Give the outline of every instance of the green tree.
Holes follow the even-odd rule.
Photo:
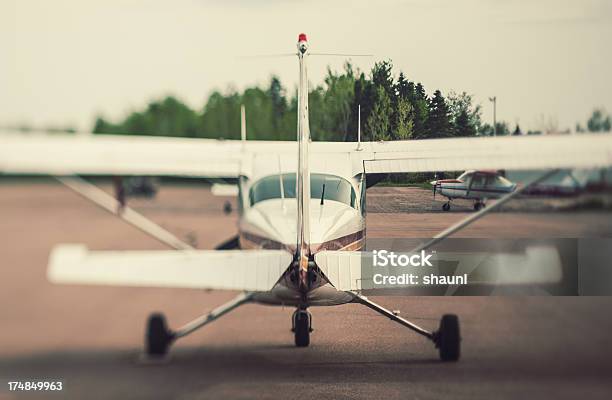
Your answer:
[[[427,101],[428,99],[424,88],[422,84],[420,82],[416,84],[415,89],[415,95],[417,99]]]
[[[360,73],[359,78],[355,80],[354,87],[354,93],[353,102],[351,108],[351,120],[347,134],[345,136],[345,140],[357,140],[358,116],[358,110],[361,105],[361,116],[362,130],[364,130],[367,121],[372,111],[374,104],[374,86],[371,81],[367,79],[364,73]],[[365,135],[361,140],[367,140]]]
[[[481,125],[481,106],[479,105],[473,106],[472,96],[464,92],[458,94],[455,92],[450,92],[446,100],[455,132],[456,136],[475,136]],[[466,118],[467,116],[467,121],[463,120],[459,121],[459,117]]]
[[[430,102],[429,109],[429,113],[426,124],[427,138],[440,138],[453,136],[453,129],[450,117],[450,112],[443,96],[440,90],[436,90],[433,97]]]
[[[412,106],[407,98],[400,97],[397,102],[397,106],[395,114],[395,139],[403,140],[410,139],[413,134],[413,111]]]
[[[126,133],[120,131],[118,126],[108,121],[102,116],[97,116],[95,120],[93,129],[93,133],[108,134],[117,134]]]
[[[609,132],[611,129],[611,119],[610,115],[605,116],[605,110],[599,108],[594,110],[591,116],[587,122],[587,128],[589,132]]]
[[[344,73],[340,74],[333,72],[328,68],[325,80],[325,90],[323,96],[324,110],[322,110],[325,116],[325,128],[328,133],[327,140],[331,140],[340,141],[348,135],[351,123],[352,113],[351,107],[353,106],[354,100],[355,81],[354,72],[351,64],[347,62],[344,67]]]
[[[126,117],[123,121],[117,124],[110,123],[102,117],[96,117],[93,133],[122,134],[153,135],[164,136],[181,136],[194,137],[198,136],[198,114],[175,97],[169,96],[162,100],[151,101],[143,112],[133,112]]]
[[[468,112],[465,110],[463,110],[459,112],[459,115],[455,119],[454,124],[455,132],[455,136],[460,136],[467,137],[476,136],[477,131],[475,127],[471,121]]]
[[[239,97],[239,102],[236,106],[236,113],[234,118],[238,124],[238,133],[239,131],[239,114],[240,100],[245,107],[247,115],[247,137],[251,140],[279,140],[281,135],[275,130],[274,104],[268,92],[258,87],[253,87],[245,90],[241,97]],[[293,136],[295,139],[295,128]]]
[[[496,123],[497,131],[497,136],[506,136],[510,134],[510,130],[508,125],[505,121],[500,121]],[[485,123],[481,127],[477,133],[481,136],[494,136],[494,130],[492,125]],[[532,132],[532,134],[539,134],[542,132]]]
[[[323,141],[328,140],[332,133],[327,128],[327,120],[324,99],[325,91],[322,86],[318,86],[309,92],[309,124],[312,140]]]
[[[366,126],[366,131],[372,141],[388,140],[392,139],[391,138],[390,134],[392,107],[391,109],[391,101],[383,86],[378,86],[376,89],[374,104],[371,112],[367,119]]]
[[[379,87],[382,87],[389,98],[392,99],[394,95],[394,86],[392,72],[392,64],[390,60],[386,60],[384,61],[375,63],[374,67],[372,68],[371,75],[371,80],[373,85],[374,85],[377,91]]]
[[[270,85],[268,90],[268,94],[272,103],[272,119],[273,117],[272,124],[274,130],[274,134],[278,137],[281,133],[282,123],[284,115],[287,110],[287,102],[285,96],[285,91],[278,77],[274,76],[271,79]]]
[[[405,78],[404,72],[400,72],[397,81],[395,85],[395,92],[398,98],[408,99],[411,104],[414,99],[415,95],[415,88],[414,83]]]
[[[215,91],[210,95],[202,113],[200,117],[200,128],[201,136],[211,138],[240,139],[240,112],[241,96],[237,93],[233,91],[225,95]],[[251,137],[251,129],[248,118],[251,112],[256,111],[247,107],[247,124],[249,137]]]

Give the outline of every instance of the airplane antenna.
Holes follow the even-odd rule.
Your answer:
[[[358,130],[357,134],[358,144],[356,149],[357,151],[361,151],[362,150],[361,147],[361,106],[359,103],[358,108]]]
[[[241,139],[243,142],[246,141],[246,113],[244,104],[242,104],[241,107]]]

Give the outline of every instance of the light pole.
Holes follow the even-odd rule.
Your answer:
[[[494,131],[494,135],[495,137],[497,133],[496,116],[496,96],[488,98],[492,103],[493,101],[493,109],[494,113],[493,118],[494,126],[493,124]]]

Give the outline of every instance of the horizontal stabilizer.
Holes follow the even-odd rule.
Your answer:
[[[51,254],[48,269],[48,277],[51,282],[69,284],[82,284],[208,289],[242,290],[247,291],[268,291],[273,287],[292,261],[291,254],[283,250],[235,250],[225,251],[203,250],[168,251],[89,251],[84,245],[56,245]]]
[[[211,188],[211,191],[214,196],[225,197],[234,197],[238,195],[239,191],[237,185],[214,183]]]

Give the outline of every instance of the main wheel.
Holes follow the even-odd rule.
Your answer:
[[[452,314],[447,314],[442,317],[439,328],[436,334],[436,344],[439,350],[439,354],[442,361],[457,361],[460,357],[460,342],[461,340],[460,335],[459,320],[457,316]]]
[[[310,333],[311,329],[310,322],[310,316],[308,312],[304,310],[297,310],[294,316],[294,325],[295,345],[298,347],[308,347],[310,342]]]
[[[155,313],[149,316],[147,323],[145,340],[146,344],[146,352],[148,356],[160,357],[166,354],[173,339],[173,335],[167,326],[166,320],[164,315],[160,313]]]
[[[473,207],[475,211],[479,211],[484,205],[484,204],[479,202],[475,202]]]
[[[442,207],[443,211],[449,211],[450,209],[450,203],[444,203]]]

